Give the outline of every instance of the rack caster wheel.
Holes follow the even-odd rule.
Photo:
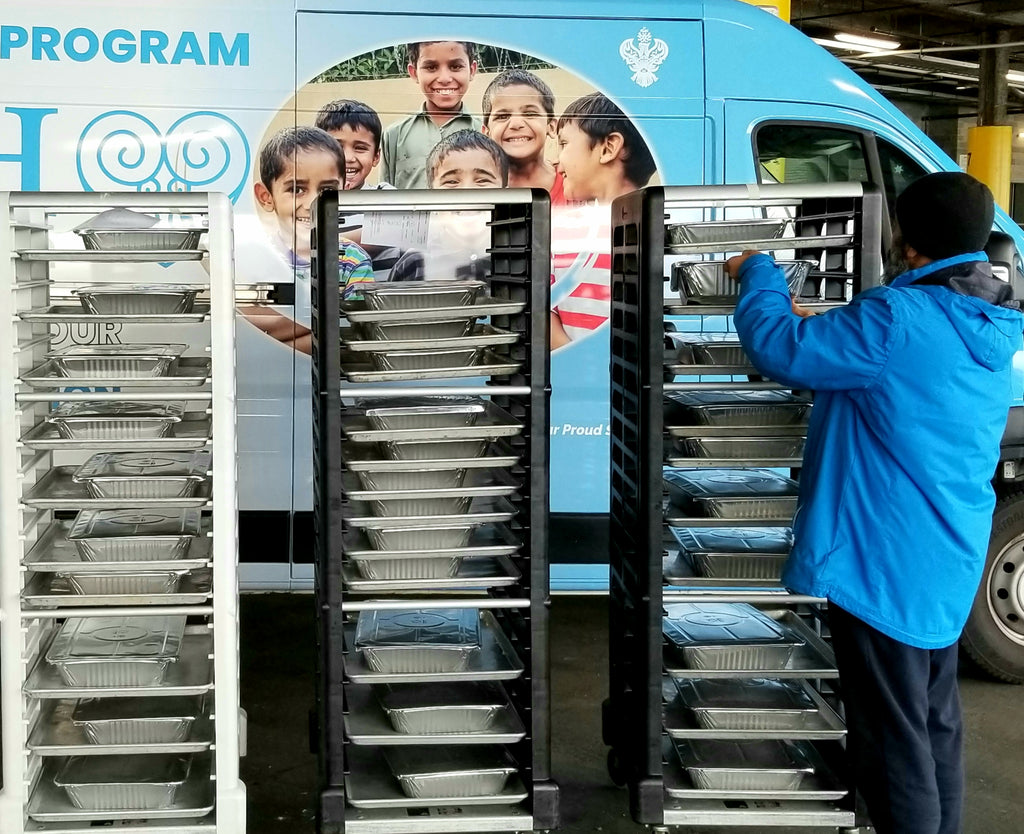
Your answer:
[[[606,762],[607,770],[610,778],[614,785],[621,787],[625,786],[627,779],[624,765],[618,752],[615,748],[611,748],[608,752]]]

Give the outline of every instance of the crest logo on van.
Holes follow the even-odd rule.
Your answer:
[[[87,192],[129,188],[144,192],[208,190],[227,192],[232,203],[236,202],[246,185],[251,163],[250,147],[239,125],[223,114],[211,111],[195,111],[178,118],[165,132],[153,121],[139,113],[125,110],[113,110],[97,116],[84,128],[78,143],[76,163],[80,182]]]
[[[669,53],[669,47],[665,41],[653,37],[650,31],[645,26],[639,32],[635,38],[625,40],[620,44],[619,51],[621,57],[633,73],[630,79],[641,87],[646,88],[658,81],[657,70],[667,57]]]

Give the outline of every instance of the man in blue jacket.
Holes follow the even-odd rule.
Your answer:
[[[884,285],[862,292],[847,305],[816,316],[795,315],[782,273],[768,255],[750,251],[727,261],[727,272],[742,281],[734,322],[745,351],[761,374],[787,386],[815,391],[800,481],[800,498],[794,522],[795,543],[782,577],[793,591],[826,598],[848,724],[847,752],[853,775],[878,834],[960,834],[963,789],[962,728],[957,679],[957,641],[968,616],[984,565],[995,498],[991,484],[1011,398],[1011,357],[1021,349],[1024,320],[1008,284],[994,277],[983,249],[993,225],[993,199],[987,187],[964,173],[930,174],[912,183],[897,199],[895,251],[907,269]]]

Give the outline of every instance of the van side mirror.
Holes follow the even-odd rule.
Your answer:
[[[988,256],[995,276],[1008,281],[1013,289],[1016,299],[1024,298],[1024,264],[1012,238],[1003,232],[993,231],[990,235],[984,251]]]

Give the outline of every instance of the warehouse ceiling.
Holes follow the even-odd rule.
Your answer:
[[[1019,74],[1019,79],[1008,81],[1007,106],[1009,113],[1024,113],[1024,0],[983,0],[979,3],[944,0],[791,0],[791,21],[794,26],[815,39],[888,97],[913,99],[937,105],[955,106],[961,110],[977,110],[980,67],[983,53],[998,48],[1008,56],[1008,70]],[[892,42],[870,51],[836,39],[852,35]]]

